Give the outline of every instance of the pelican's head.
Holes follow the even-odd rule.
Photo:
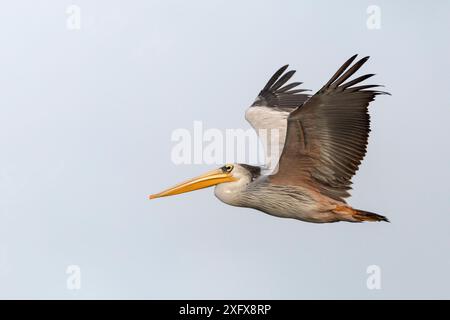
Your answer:
[[[150,195],[149,198],[152,199],[179,194],[205,188],[213,186],[216,186],[215,195],[221,200],[226,203],[232,204],[233,200],[235,200],[238,194],[244,190],[247,186],[259,173],[259,167],[255,167],[242,164],[227,164],[222,167],[181,183],[173,187],[156,194]]]

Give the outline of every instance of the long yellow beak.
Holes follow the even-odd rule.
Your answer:
[[[186,181],[166,190],[156,194],[150,195],[148,199],[153,199],[161,197],[170,196],[205,188],[226,182],[231,182],[237,180],[229,173],[224,173],[221,169],[217,169],[209,172],[205,174],[192,179]]]

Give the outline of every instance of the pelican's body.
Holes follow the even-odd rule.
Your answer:
[[[339,213],[337,209],[346,207],[345,202],[340,202],[322,195],[307,188],[300,186],[276,185],[271,183],[269,176],[259,175],[259,168],[251,166],[239,164],[235,164],[233,171],[235,176],[240,178],[234,182],[224,183],[216,185],[214,192],[216,197],[223,202],[232,206],[253,208],[274,216],[285,218],[291,218],[314,223],[336,222],[343,220],[354,222],[360,221],[345,212]]]
[[[215,187],[215,194],[218,199],[227,204],[235,206],[253,208],[274,216],[285,218],[291,218],[309,222],[332,222],[339,221],[335,214],[330,212],[336,205],[329,199],[322,199],[322,201],[316,201],[319,199],[314,199],[314,194],[310,193],[307,188],[292,186],[274,185],[269,183],[267,177],[263,176],[254,182],[247,185],[241,192],[231,191],[232,188],[226,184],[219,185]]]
[[[284,218],[291,218],[313,223],[379,221],[388,221],[386,217],[371,212],[355,209],[348,205],[345,200],[349,195],[351,180],[366,152],[370,120],[367,108],[370,102],[378,95],[385,92],[370,90],[378,85],[356,85],[373,75],[364,75],[346,82],[367,60],[367,56],[350,67],[356,55],[349,59],[317,93],[311,96],[302,93],[303,89],[291,90],[301,83],[285,84],[293,75],[294,71],[285,72],[287,66],[282,67],[272,77],[246,112],[246,118],[261,137],[261,130],[266,130],[267,139],[263,139],[267,156],[265,168],[269,167],[274,170],[268,174],[262,174],[262,168],[243,164],[228,164],[218,169],[187,181],[160,193],[150,196],[151,199],[178,194],[215,185],[215,196],[228,205],[253,208],[271,215]]]

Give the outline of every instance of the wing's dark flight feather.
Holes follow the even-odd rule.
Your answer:
[[[325,85],[324,88],[327,87],[328,87],[342,74],[354,60],[357,56],[356,53],[355,55],[348,59],[336,72],[331,78]]]
[[[278,92],[283,93],[289,91],[289,90],[294,88],[302,84],[302,82],[294,82],[292,83],[287,85],[279,89]],[[302,89],[305,90],[307,89]]]
[[[345,83],[340,87],[343,89],[350,87],[371,77],[372,77],[376,74],[368,74],[361,76],[351,81]]]
[[[292,94],[304,92],[311,91],[308,89],[298,89],[294,90],[290,90],[283,93],[287,94]]]
[[[301,89],[291,90],[302,84],[302,82],[295,82],[288,84],[286,84],[292,77],[295,73],[295,69],[285,73],[289,65],[285,65],[275,72],[261,91],[252,106],[263,106],[275,108],[295,108],[303,104],[311,95],[300,93],[307,91],[306,89]]]
[[[278,70],[275,73],[269,80],[263,89],[264,90],[268,90],[277,80],[284,72],[288,67],[290,65],[285,65]]]
[[[368,56],[363,58],[357,62],[349,69],[334,82],[330,85],[330,88],[335,89],[351,76],[357,71],[361,68],[361,67],[369,58]]]
[[[294,70],[292,70],[287,72],[270,88],[272,91],[276,91],[288,81],[294,75],[296,71]]]

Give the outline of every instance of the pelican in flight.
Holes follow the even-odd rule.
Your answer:
[[[246,112],[246,118],[254,129],[279,129],[279,140],[270,142],[283,148],[278,159],[273,159],[271,152],[267,153],[269,162],[277,162],[276,168],[268,174],[264,174],[261,167],[244,164],[227,164],[220,168],[184,182],[149,197],[151,199],[179,194],[199,189],[215,186],[215,196],[227,205],[252,208],[277,217],[291,218],[314,223],[380,221],[388,221],[387,217],[371,212],[353,208],[344,200],[350,195],[351,179],[357,170],[366,153],[370,128],[369,104],[378,95],[387,93],[376,89],[381,85],[365,85],[360,83],[375,74],[367,74],[349,80],[370,57],[365,57],[354,63],[356,55],[346,61],[323,87],[313,95],[306,94],[304,89],[298,89],[300,82],[287,83],[296,71],[287,71],[288,65],[282,67],[273,75]],[[266,145],[266,150],[277,149]]]

